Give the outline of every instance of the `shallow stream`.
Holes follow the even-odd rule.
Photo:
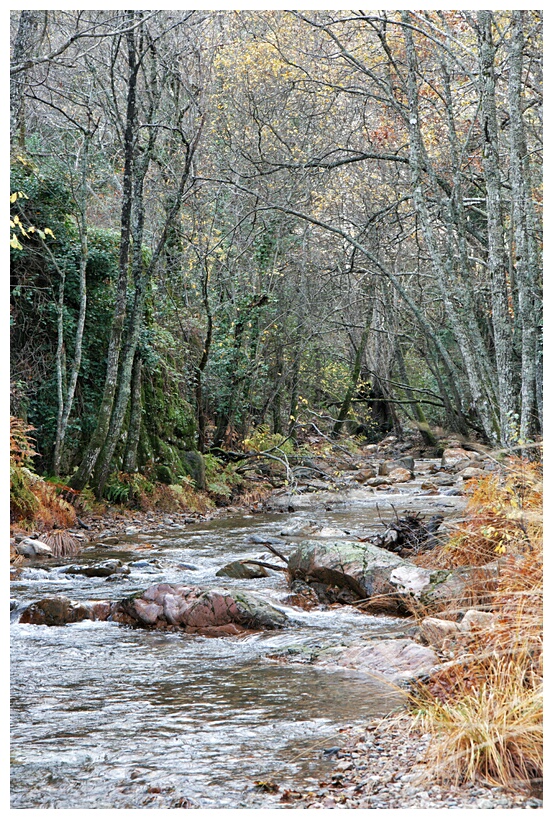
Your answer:
[[[455,515],[463,505],[461,497],[417,496],[418,482],[414,481],[391,495],[354,490],[344,499],[319,504],[315,494],[301,511],[226,518],[150,534],[124,535],[118,545],[87,550],[66,563],[88,563],[115,557],[131,564],[131,575],[105,579],[70,576],[55,568],[27,568],[11,588],[18,607],[12,615],[12,808],[173,808],[183,806],[206,808],[253,808],[286,807],[278,801],[284,789],[307,789],[330,774],[333,748],[341,744],[340,729],[347,725],[362,726],[370,718],[401,706],[402,694],[388,685],[344,671],[331,671],[308,664],[282,664],[273,655],[296,647],[307,658],[309,650],[402,631],[406,623],[398,618],[367,615],[350,606],[305,611],[282,604],[288,590],[283,572],[271,572],[268,578],[241,581],[216,576],[216,571],[230,561],[248,557],[279,563],[258,540],[277,536],[290,525],[315,519],[320,526],[344,528],[356,535],[378,530],[379,518],[408,509],[429,514]],[[161,581],[253,590],[287,612],[292,624],[282,631],[218,638],[135,630],[112,623],[86,621],[61,628],[18,624],[17,612],[31,601],[63,593],[72,599],[119,599]],[[255,787],[254,781],[276,782],[281,790],[275,794]],[[280,549],[289,554],[295,541],[283,537]]]

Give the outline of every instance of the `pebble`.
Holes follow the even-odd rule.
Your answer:
[[[432,782],[432,770],[427,770],[424,759],[430,740],[429,734],[422,735],[414,730],[409,715],[401,714],[372,720],[362,734],[353,734],[353,728],[338,755],[330,757],[334,766],[325,779],[332,784],[321,783],[315,801],[311,793],[296,803],[297,807],[320,808],[330,807],[329,800],[336,800],[336,807],[351,809],[367,807],[371,809],[463,809],[468,808],[487,809],[542,808],[542,801],[532,796],[530,790],[506,791],[501,788],[472,783],[457,786]]]

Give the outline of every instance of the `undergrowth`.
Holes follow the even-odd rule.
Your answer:
[[[35,474],[33,470],[33,458],[37,454],[31,436],[34,429],[18,418],[10,417],[10,521],[23,529],[33,528],[42,531],[67,528],[76,525],[77,515],[74,506],[63,497],[63,489]]]
[[[478,482],[469,502],[467,519],[447,544],[440,548],[439,557],[446,566],[481,565],[500,558],[499,579],[488,607],[494,617],[488,627],[458,636],[451,644],[451,661],[444,664],[412,694],[416,722],[431,734],[428,771],[431,778],[456,784],[480,779],[492,784],[510,788],[541,780],[543,773],[543,580],[542,479],[539,465],[511,458],[501,473]]]

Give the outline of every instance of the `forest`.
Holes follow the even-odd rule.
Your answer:
[[[535,441],[542,431],[541,206],[541,19],[539,13],[436,12],[395,14],[268,12],[28,12],[15,15],[11,79],[12,191],[12,413],[36,427],[43,473],[70,476],[74,489],[90,484],[100,497],[113,471],[129,473],[153,463],[182,475],[179,451],[237,446],[259,428],[293,439],[297,425],[318,418],[334,436],[344,427],[371,442],[410,423],[432,444],[434,426],[505,447]]]
[[[12,10],[10,68],[10,361],[12,580],[46,571],[39,547],[20,547],[30,538],[58,558],[78,559],[80,528],[116,538],[154,520],[199,524],[225,512],[301,512],[301,494],[367,488],[372,506],[406,480],[404,491],[441,496],[447,490],[468,516],[449,525],[441,506],[397,507],[372,545],[453,574],[474,603],[481,590],[468,593],[461,567],[507,562],[497,604],[481,596],[473,608],[500,612],[501,635],[482,641],[504,658],[519,593],[530,607],[520,641],[507,651],[533,714],[522,746],[502,745],[501,762],[492,754],[473,764],[475,743],[442,753],[461,756],[455,784],[482,775],[489,786],[541,782],[537,700],[540,688],[541,470],[543,422],[542,133],[543,14],[540,10],[378,11],[82,10]],[[316,575],[269,539],[281,530],[267,529],[258,541],[272,552],[237,561],[287,573],[297,605],[310,611],[312,591],[293,586]],[[427,694],[435,705],[444,691],[473,691],[478,681],[501,690],[514,668],[484,666],[434,679]],[[14,803],[13,807],[229,807],[190,795],[190,804],[172,802],[162,789],[148,791],[150,802],[54,801]],[[393,614],[458,623],[470,606],[439,608],[435,595],[425,611],[402,599]],[[290,784],[280,801],[302,800],[293,807],[397,807],[319,794],[316,806]],[[350,579],[347,594],[317,590],[322,606],[361,605],[374,593]],[[138,610],[112,605],[110,620],[134,626]],[[254,786],[272,803],[279,788],[265,773]],[[428,485],[408,484],[425,473]],[[35,599],[24,584],[22,598]]]

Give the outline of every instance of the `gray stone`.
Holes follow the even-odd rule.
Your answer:
[[[52,556],[52,548],[45,543],[39,540],[30,538],[26,538],[16,544],[16,550],[18,554],[26,557],[47,556]]]
[[[422,620],[420,627],[420,634],[424,641],[437,648],[441,649],[459,634],[459,626],[455,622],[439,618],[427,617]]]
[[[470,461],[471,457],[467,451],[458,447],[453,448],[446,448],[443,453],[441,463],[442,467],[450,468],[455,466],[462,461]]]
[[[400,468],[408,470],[413,478],[414,474],[414,467],[415,465],[414,458],[410,456],[406,456],[396,459],[382,462],[379,466],[379,475],[388,476],[395,469]]]
[[[386,640],[375,641],[362,645],[350,646],[339,655],[333,658],[333,663],[343,667],[350,668],[362,673],[380,677],[396,684],[404,683],[429,673],[438,663],[438,657],[432,649],[409,639],[390,639]]]
[[[459,629],[463,632],[479,631],[492,629],[495,624],[496,618],[494,614],[490,612],[473,609],[469,609],[465,614],[459,625]]]
[[[233,561],[220,569],[216,572],[216,576],[224,576],[237,579],[256,579],[270,576],[269,575],[266,569],[262,566],[242,561]]]
[[[468,467],[463,469],[458,473],[463,480],[467,480],[477,478],[485,477],[486,473],[483,469],[476,467],[472,467]]]
[[[65,567],[62,571],[67,574],[78,575],[89,577],[108,577],[115,574],[126,575],[130,573],[130,569],[128,565],[123,564],[120,560],[112,559],[100,563],[88,565],[72,565]]]

